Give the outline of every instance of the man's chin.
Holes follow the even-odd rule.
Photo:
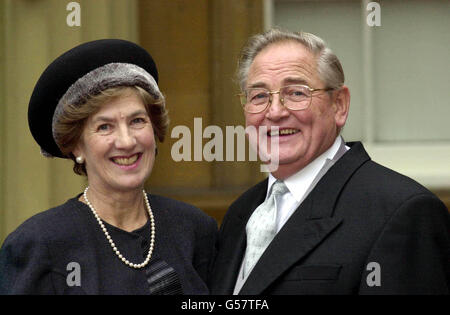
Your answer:
[[[280,160],[276,163],[272,163],[272,169],[274,164],[277,164],[277,166],[272,173],[275,177],[280,178],[286,178],[298,172],[299,171],[309,163],[305,160],[300,158],[284,157],[280,157]],[[275,175],[279,175],[280,176],[275,176]]]
[[[283,154],[281,153],[277,156],[279,157],[272,157],[270,160],[275,162],[276,160],[279,165],[287,165],[301,163],[302,156],[295,155],[289,154]]]

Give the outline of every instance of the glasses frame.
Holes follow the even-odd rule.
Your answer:
[[[246,92],[240,93],[236,95],[240,98],[240,102],[242,107],[245,112],[249,113],[253,113],[255,114],[260,113],[266,110],[272,102],[274,94],[280,94],[280,101],[282,105],[286,108],[290,110],[299,111],[308,109],[311,105],[312,101],[313,93],[317,91],[327,91],[336,90],[333,88],[329,88],[313,89],[306,85],[298,84],[292,84],[281,87],[280,89],[273,91],[263,88],[250,88],[253,89],[262,89],[267,91],[269,95],[269,99],[263,109],[259,111],[248,111],[245,107],[246,104],[248,104]],[[280,91],[287,87],[291,87],[292,86],[301,86],[307,88],[310,92],[309,103],[307,107],[300,109],[293,109],[288,106],[284,105],[284,98],[281,98]],[[245,99],[245,104],[244,102]]]

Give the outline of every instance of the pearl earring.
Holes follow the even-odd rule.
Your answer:
[[[77,158],[76,156],[76,162],[79,164],[83,164],[84,162],[84,158],[82,156],[78,156]]]

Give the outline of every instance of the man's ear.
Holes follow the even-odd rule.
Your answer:
[[[335,110],[335,117],[336,125],[340,130],[345,124],[348,116],[350,103],[350,92],[347,86],[344,85],[343,87],[338,90],[334,92],[334,101],[333,106]]]

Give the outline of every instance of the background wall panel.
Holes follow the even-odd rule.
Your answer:
[[[26,0],[1,0],[0,5],[0,53],[1,59],[0,78],[1,82],[0,93],[1,108],[0,113],[0,161],[1,165],[0,204],[0,241],[26,219],[36,213],[65,202],[69,198],[82,191],[86,184],[85,179],[72,173],[72,163],[65,160],[44,158],[29,131],[27,121],[28,102],[35,84],[41,74],[50,62],[64,52],[82,42],[107,37],[123,38],[136,41],[137,36],[136,1],[120,0],[77,1],[81,8],[81,26],[69,27],[65,21],[70,12],[66,10],[66,5],[71,1],[51,0],[30,1]]]
[[[160,74],[160,88],[166,96],[171,122],[166,141],[159,146],[159,151],[154,170],[147,185],[149,191],[192,203],[214,217],[220,222],[227,208],[238,195],[265,176],[259,172],[259,165],[255,162],[207,162],[202,155],[201,161],[194,161],[194,119],[201,119],[202,126],[200,133],[208,126],[217,126],[222,130],[224,160],[226,152],[225,126],[244,125],[243,113],[237,98],[238,88],[233,79],[239,51],[249,36],[262,30],[262,1],[246,0],[205,0],[191,1],[179,0],[167,1],[161,0],[147,1],[143,0],[139,2],[140,42],[155,58]],[[171,155],[171,148],[180,138],[170,138],[172,129],[180,125],[187,126],[191,133],[191,161],[174,162]],[[211,139],[203,138],[196,140],[204,146]]]
[[[250,35],[260,32],[272,21],[274,25],[313,32],[325,38],[341,58],[352,93],[352,105],[349,122],[344,131],[347,140],[364,140],[376,145],[369,150],[375,160],[414,177],[435,191],[450,206],[450,152],[448,144],[447,89],[442,87],[449,64],[445,54],[449,45],[446,31],[449,21],[445,17],[450,1],[411,1],[403,11],[400,1],[381,1],[382,26],[378,29],[367,28],[365,22],[367,1],[351,0],[316,1],[243,0],[80,0],[81,27],[70,27],[66,24],[68,0],[1,0],[0,5],[0,126],[0,241],[31,215],[62,203],[82,191],[86,184],[85,178],[73,174],[71,162],[42,157],[28,130],[27,119],[28,101],[37,79],[48,64],[60,54],[82,42],[106,37],[123,38],[142,44],[155,58],[160,74],[160,87],[166,96],[171,122],[166,141],[160,145],[154,171],[147,185],[149,191],[192,203],[213,216],[220,222],[227,208],[236,197],[266,176],[259,172],[259,162],[208,162],[204,160],[175,162],[171,155],[171,147],[179,139],[171,139],[170,134],[174,126],[188,126],[194,143],[194,118],[202,118],[202,132],[208,126],[218,126],[222,132],[225,147],[226,126],[244,125],[243,113],[236,95],[239,90],[234,78],[239,51]],[[410,102],[417,88],[411,93],[409,78],[413,73],[420,73],[426,86],[427,105],[423,100],[414,105]],[[405,146],[401,140],[408,139],[437,140],[441,146]],[[389,147],[380,147],[375,141],[388,138],[395,141]],[[414,119],[408,121],[409,108],[413,109]],[[384,79],[381,75],[395,71],[390,78]],[[385,92],[384,85],[388,84],[394,90]],[[211,139],[201,139],[202,148]],[[409,54],[401,61],[402,50]],[[400,129],[391,132],[393,123]],[[420,78],[412,78],[416,85]],[[424,126],[432,126],[421,133]],[[369,119],[377,116],[387,119]],[[411,126],[421,126],[413,131]]]
[[[341,60],[351,95],[350,113],[342,135],[347,141],[362,140],[373,160],[412,178],[433,191],[449,205],[450,179],[450,124],[449,89],[445,87],[450,66],[447,50],[450,46],[450,37],[447,31],[450,27],[448,16],[450,1],[431,0],[427,1],[412,0],[407,2],[399,0],[381,1],[355,0],[329,0],[311,1],[268,0],[270,10],[272,25],[295,31],[301,30],[316,34],[325,40]],[[379,4],[380,26],[368,26],[367,19],[374,9],[367,9],[370,2]]]

